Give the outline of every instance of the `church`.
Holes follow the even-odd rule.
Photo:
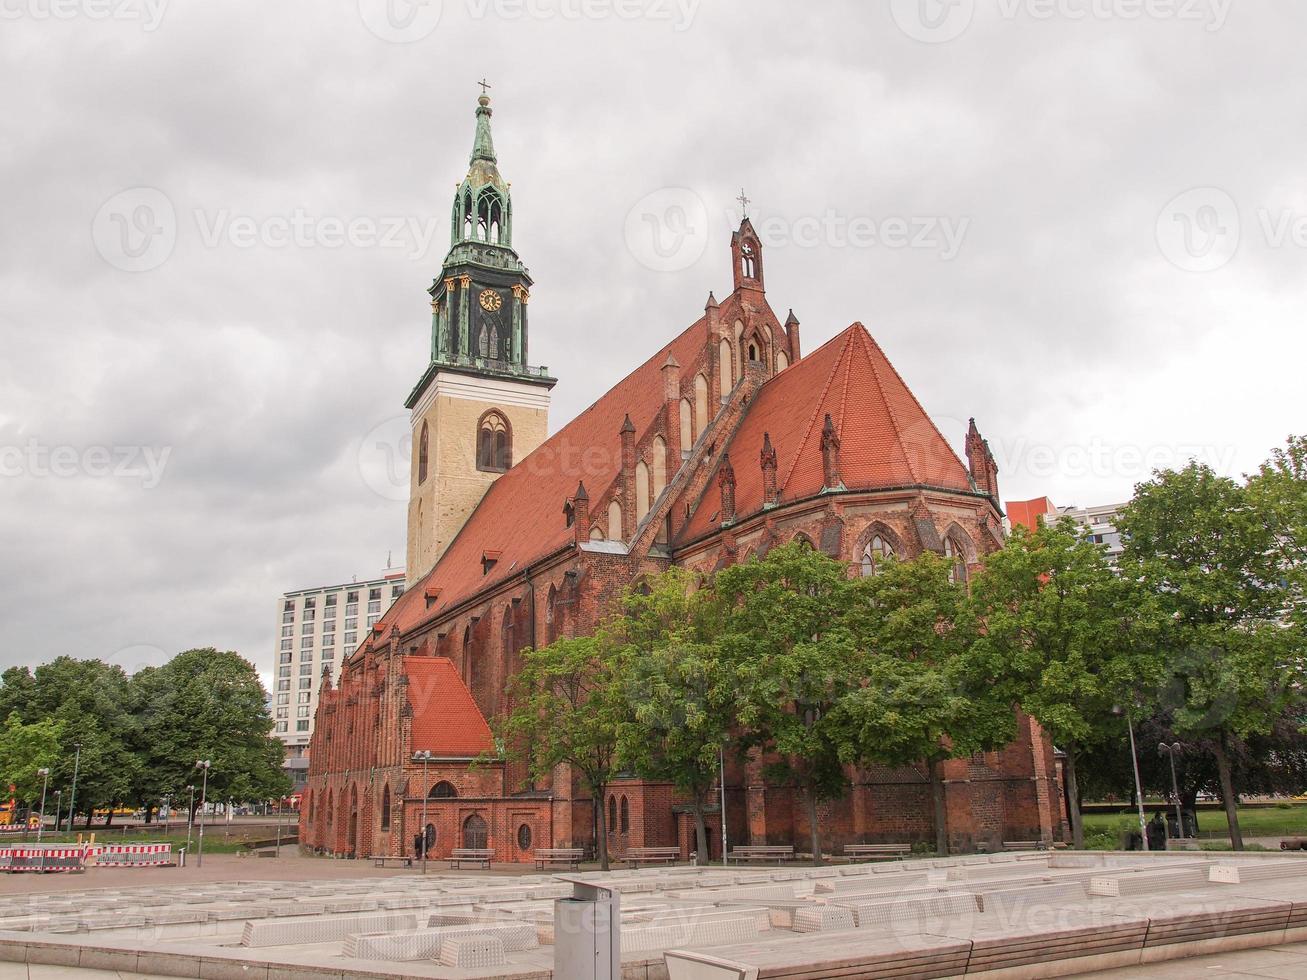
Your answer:
[[[679,845],[686,858],[693,846],[692,817],[671,786],[618,774],[606,800],[595,800],[565,765],[541,782],[500,756],[489,721],[507,712],[506,687],[524,650],[593,630],[626,588],[673,565],[708,573],[799,538],[848,566],[850,575],[872,575],[889,556],[909,558],[927,550],[947,556],[963,581],[1005,540],[996,465],[974,422],[965,436],[965,463],[957,456],[866,328],[857,322],[806,354],[795,314],[779,319],[766,296],[763,246],[746,216],[730,242],[731,289],[720,301],[710,293],[701,315],[575,418],[549,436],[548,411],[555,378],[529,360],[530,277],[513,246],[514,210],[510,186],[500,174],[492,137],[490,99],[480,96],[470,166],[453,199],[450,252],[431,288],[431,358],[408,397],[413,442],[407,540],[408,589],[341,665],[338,680],[324,672],[300,817],[300,844],[346,858],[409,854],[424,828],[434,858],[460,847],[493,848],[496,862],[529,862],[536,847],[595,847],[598,807],[607,807],[610,853],[619,858],[628,847]],[[954,850],[1000,849],[1004,840],[1055,840],[1064,836],[1062,790],[1051,743],[1034,721],[1021,716],[1018,739],[1002,751],[951,761],[945,765],[947,834]],[[932,799],[923,767],[856,769],[848,796],[818,809],[824,845],[934,841]],[[730,844],[799,844],[809,839],[801,795],[764,779],[764,759],[727,760],[724,821]],[[720,857],[722,814],[716,812],[709,850]]]

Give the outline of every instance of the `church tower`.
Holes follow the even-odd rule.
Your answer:
[[[431,289],[432,329],[430,363],[406,402],[412,421],[411,491],[408,520],[407,577],[411,586],[434,566],[496,478],[545,441],[550,392],[556,382],[545,368],[528,366],[528,310],[531,278],[512,245],[513,215],[511,187],[499,174],[492,136],[490,99],[484,94],[477,100],[475,140],[468,173],[457,189],[451,216],[451,248]]]

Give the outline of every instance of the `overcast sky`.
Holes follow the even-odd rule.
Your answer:
[[[794,307],[808,352],[856,319],[865,323],[956,447],[972,414],[998,455],[1003,497],[1085,505],[1122,500],[1153,465],[1181,465],[1194,454],[1233,475],[1250,470],[1304,422],[1307,108],[1302,56],[1304,4],[1217,0],[819,0],[304,0],[168,3],[164,0],[0,0],[0,194],[0,630],[2,663],[38,663],[61,654],[112,659],[130,669],[195,645],[236,649],[269,670],[281,592],[378,574],[391,551],[402,562],[407,478],[403,403],[429,354],[428,288],[447,250],[451,191],[466,171],[480,78],[491,81],[500,169],[513,184],[516,246],[533,274],[531,358],[558,376],[550,424],[559,427],[701,313],[708,291],[730,292],[728,243],[742,187],[764,239],[768,297],[781,318]]]

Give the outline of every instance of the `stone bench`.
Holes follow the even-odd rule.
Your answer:
[[[642,864],[673,864],[680,859],[680,847],[640,847],[628,848],[623,858],[624,862],[636,869]]]
[[[502,939],[496,936],[474,935],[446,938],[441,944],[439,962],[444,966],[466,969],[480,969],[506,966],[507,962],[505,946]]]
[[[458,868],[465,863],[477,865],[489,869],[490,864],[495,852],[491,849],[457,848],[452,851],[448,861],[451,869]]]

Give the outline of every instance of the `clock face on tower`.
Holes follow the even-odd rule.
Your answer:
[[[501,307],[503,302],[502,296],[493,289],[484,289],[479,296],[479,303],[483,310],[490,312],[498,311]]]

